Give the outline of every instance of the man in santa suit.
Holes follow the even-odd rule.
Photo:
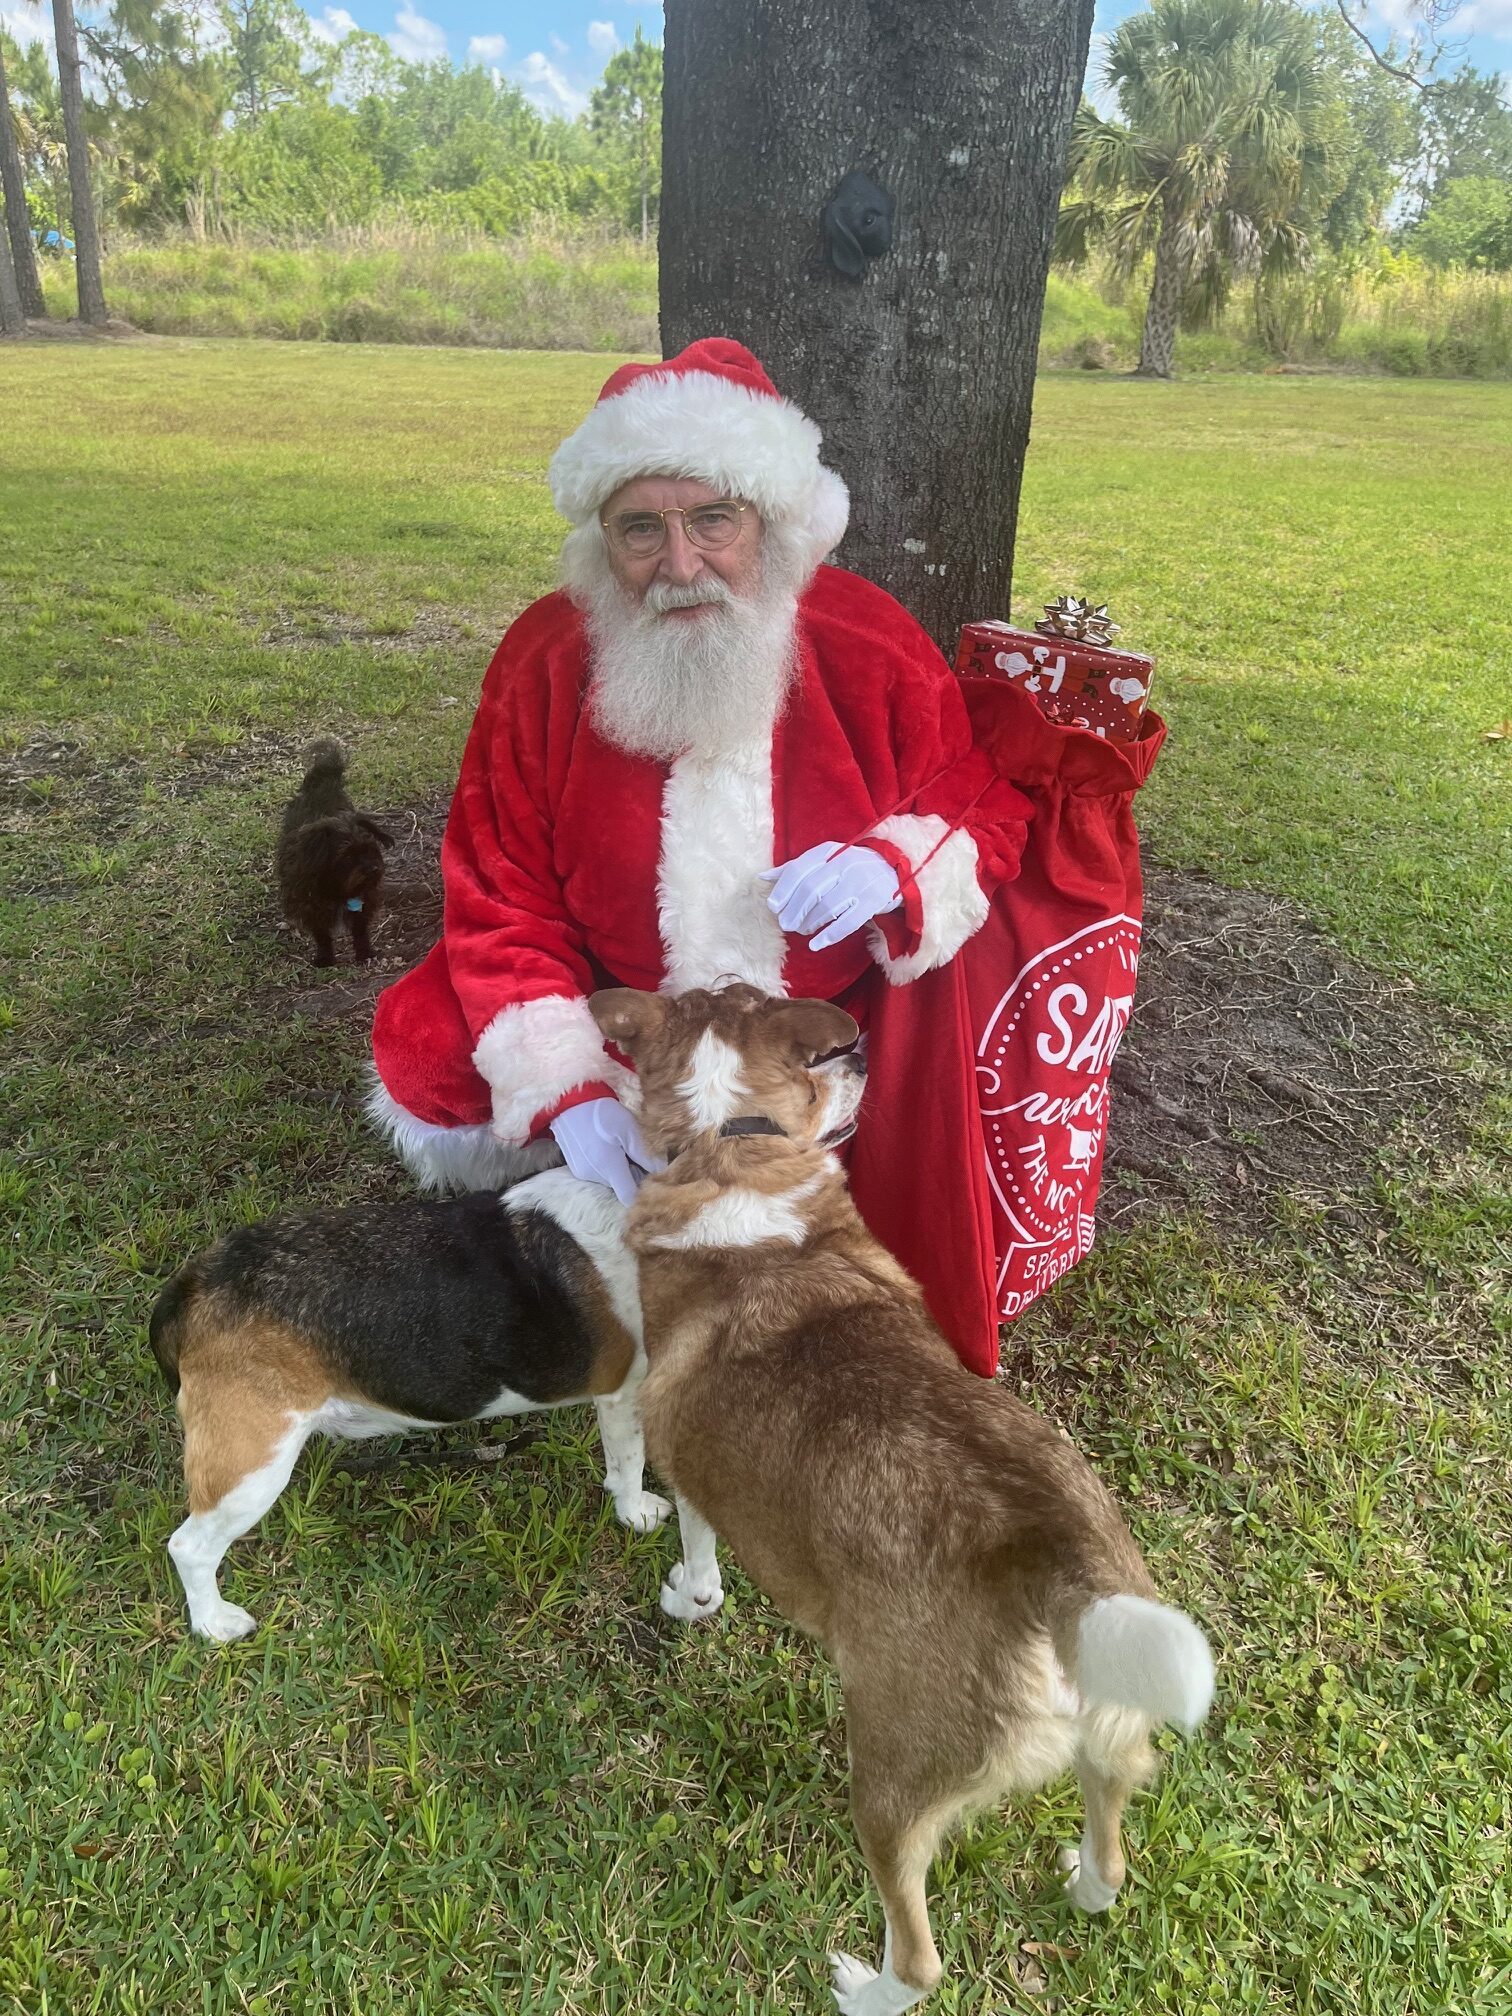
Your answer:
[[[623,366],[549,465],[553,499],[572,527],[562,550],[562,588],[532,604],[505,635],[485,679],[442,849],[445,935],[426,960],[379,999],[374,1034],[375,1087],[369,1108],[409,1168],[427,1185],[495,1186],[556,1160],[628,1201],[649,1158],[623,1100],[627,1073],[606,1052],[586,997],[607,984],[676,991],[742,979],[775,993],[840,1001],[865,1026],[876,989],[903,988],[952,959],[987,917],[995,891],[1015,874],[1025,833],[1026,802],[975,753],[958,681],[912,616],[877,586],[825,562],[847,525],[847,491],[820,460],[820,433],[738,343],[710,338],[664,364]],[[862,1125],[905,1131],[904,1115],[871,1110]]]

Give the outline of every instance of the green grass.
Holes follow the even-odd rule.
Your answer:
[[[266,865],[292,737],[330,724],[350,737],[372,802],[419,800],[446,788],[492,638],[548,577],[557,534],[541,471],[605,369],[593,358],[170,344],[137,349],[0,351],[4,742],[84,745],[0,812],[0,1053],[6,1074],[0,1253],[0,2000],[22,2011],[631,2016],[821,2011],[826,1947],[873,1952],[880,1932],[844,1811],[844,1748],[833,1675],[743,1582],[712,1630],[661,1630],[654,1595],[673,1540],[626,1537],[600,1502],[588,1422],[554,1416],[542,1444],[495,1470],[351,1478],[318,1452],[224,1577],[262,1629],[226,1652],[191,1643],[163,1542],[180,1515],[175,1425],[141,1330],[157,1279],[226,1224],[292,1203],[402,1192],[356,1115],[363,1022],[289,1010],[311,980],[273,931]],[[1488,1111],[1483,1140],[1427,1169],[1381,1170],[1361,1241],[1299,1206],[1254,1241],[1181,1218],[1105,1246],[1013,1332],[1030,1384],[1120,1492],[1164,1590],[1206,1619],[1221,1659],[1219,1713],[1132,1814],[1130,1894],[1106,1922],[1079,1920],[1054,1890],[1053,1849],[1078,1823],[1069,1786],[977,1822],[935,1874],[942,2016],[1045,2008],[1023,1985],[1029,1939],[1058,2008],[1100,2016],[1402,2016],[1502,2010],[1512,1996],[1512,1699],[1505,1594],[1512,1428],[1506,1295],[1512,1211],[1493,1165],[1506,1118]],[[1041,384],[1020,551],[1021,611],[1055,587],[1094,587],[1156,651],[1174,741],[1147,795],[1146,831],[1160,856],[1294,895],[1377,964],[1413,972],[1447,1017],[1506,999],[1505,745],[1479,739],[1506,712],[1508,618],[1497,607],[1510,398],[1494,388],[1252,381],[1166,388],[1077,380]]]

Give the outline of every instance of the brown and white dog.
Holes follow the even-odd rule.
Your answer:
[[[634,1264],[623,1243],[624,1209],[607,1189],[552,1168],[500,1195],[488,1191],[445,1201],[409,1200],[277,1218],[235,1230],[180,1269],[160,1294],[149,1325],[152,1348],[179,1400],[190,1514],[168,1540],[196,1633],[227,1642],[253,1630],[251,1615],[221,1598],[216,1574],[227,1547],[265,1515],[288,1483],[301,1448],[315,1432],[345,1439],[414,1432],[463,1421],[511,1416],[593,1399],[605,1454],[605,1484],[621,1521],[644,1533],[658,1526],[672,1508],[642,1487],[644,1453],[636,1396],[645,1369]]]
[[[673,998],[616,988],[592,999],[597,1024],[636,1064],[645,1138],[671,1162],[643,1185],[625,1226],[638,1257],[648,1370],[640,1397],[650,1456],[677,1496],[685,1558],[663,1587],[663,1608],[677,1617],[709,1616],[722,1602],[715,1535],[788,1617],[821,1640],[838,1667],[846,1701],[853,1818],[886,1911],[882,1972],[833,1955],[835,1995],[846,2016],[897,2016],[933,1988],[941,1971],[926,1912],[925,1878],[942,1833],[965,1811],[1077,1768],[1088,1814],[1079,1848],[1062,1852],[1070,1897],[1089,1912],[1109,1906],[1124,1876],[1119,1823],[1128,1794],[1154,1771],[1150,1731],[1167,1720],[1193,1730],[1210,1706],[1214,1666],[1200,1629],[1162,1603],[1111,1495],[1059,1431],[1004,1390],[966,1373],[926,1312],[919,1289],[864,1228],[828,1144],[851,1128],[864,1086],[861,1066],[839,1051],[857,1038],[852,1018],[829,1003],[774,1000],[745,985]]]

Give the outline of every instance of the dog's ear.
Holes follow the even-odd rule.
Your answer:
[[[363,828],[386,849],[394,844],[394,837],[390,831],[371,815],[359,813],[355,815],[357,825]]]
[[[305,872],[318,873],[329,870],[349,843],[349,833],[344,821],[338,817],[324,817],[301,828],[298,837],[300,863]]]
[[[589,1000],[588,1007],[603,1035],[633,1057],[638,1049],[663,1027],[669,1007],[665,996],[627,988],[614,988],[596,992]]]
[[[848,1012],[834,1004],[817,999],[773,1002],[765,1011],[771,1024],[794,1055],[809,1063],[855,1044],[859,1035],[859,1025]]]

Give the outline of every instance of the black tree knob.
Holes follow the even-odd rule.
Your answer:
[[[851,279],[861,279],[868,261],[881,257],[891,248],[896,205],[894,198],[863,172],[851,170],[842,179],[823,212],[822,221],[827,255],[838,272]]]

